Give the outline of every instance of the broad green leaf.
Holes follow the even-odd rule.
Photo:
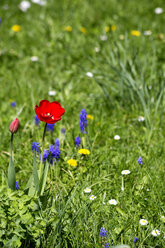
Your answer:
[[[36,154],[34,151],[33,162],[33,175],[35,187],[37,192],[38,192],[39,188],[39,180],[37,168],[36,163]]]
[[[15,171],[14,164],[12,156],[11,155],[8,169],[8,184],[9,188],[13,189],[11,190],[16,190],[16,182]]]

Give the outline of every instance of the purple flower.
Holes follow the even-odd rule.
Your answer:
[[[105,243],[104,247],[107,248],[109,248],[109,243]]]
[[[79,136],[78,135],[75,139],[75,146],[80,146],[81,142],[81,140]]]
[[[53,131],[54,129],[54,127],[55,123],[53,124],[47,124],[46,130],[49,131]]]
[[[61,133],[65,134],[66,130],[67,129],[63,128],[61,129]]]
[[[133,242],[135,243],[139,240],[137,239],[139,238],[135,237]]]
[[[55,141],[55,146],[59,146],[58,147],[60,146],[60,142],[58,137]]]
[[[85,109],[82,109],[80,113],[80,129],[82,133],[86,133],[87,121],[87,114]]]
[[[32,145],[32,149],[33,153],[34,151],[39,152],[39,143],[37,142],[33,142]]]
[[[19,184],[17,180],[16,182],[16,188],[17,192],[19,188]]]
[[[44,149],[43,156],[43,162],[47,162],[46,161],[49,155],[49,151],[45,150]]]
[[[55,146],[51,144],[49,147],[49,150],[44,150],[43,155],[43,162],[45,162],[48,158],[50,161],[51,166],[56,159],[58,162],[60,155],[60,150],[58,146]]]
[[[40,123],[40,121],[37,115],[35,115],[34,119],[35,117],[35,124],[38,126]]]
[[[142,158],[140,156],[137,161],[138,163],[142,165],[143,163]]]
[[[16,103],[14,101],[11,103],[11,107],[16,107]]]
[[[107,231],[102,227],[100,230],[100,237],[102,238],[103,237],[107,237]]]

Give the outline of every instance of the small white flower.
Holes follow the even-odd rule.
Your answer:
[[[119,135],[115,135],[114,138],[116,140],[120,140],[120,136]]]
[[[149,187],[148,189],[147,187],[147,191],[150,191]]]
[[[34,62],[38,61],[38,57],[37,56],[33,56],[30,58],[32,62]]]
[[[32,2],[42,6],[46,4],[46,1],[42,0],[32,0]]]
[[[154,230],[150,233],[155,237],[160,235],[160,231],[157,229]]]
[[[91,195],[90,198],[90,200],[94,200],[96,197],[97,196]]]
[[[24,12],[25,12],[29,9],[27,8],[30,8],[31,5],[30,2],[26,1],[22,1],[19,6],[20,9]]]
[[[87,76],[91,78],[93,77],[93,73],[91,72],[87,72],[86,75]]]
[[[142,116],[139,116],[138,119],[139,122],[142,122],[146,119]]]
[[[96,53],[100,52],[100,48],[99,47],[95,47],[95,49],[94,49]]]
[[[163,9],[161,7],[157,7],[158,8],[155,8],[154,12],[156,13],[154,14],[159,14],[163,13]]]
[[[149,84],[148,89],[151,90],[152,88],[151,84],[150,86]]]
[[[124,40],[125,38],[126,37],[122,34],[118,36],[120,37],[119,38],[120,40]]]
[[[148,36],[152,35],[152,31],[148,30],[146,30],[145,32],[144,30],[144,35],[147,36]]]
[[[50,90],[48,93],[49,96],[55,96],[56,95],[56,91],[54,90]]]
[[[139,223],[141,224],[139,225],[143,225],[143,226],[148,224],[148,221],[144,219],[140,219]]]
[[[109,38],[105,35],[101,35],[100,38],[100,40],[105,41]]]
[[[91,189],[89,188],[87,188],[85,189],[84,190],[85,193],[90,193],[91,191]]]
[[[127,175],[130,174],[130,171],[128,170],[124,170],[120,173],[123,175]]]
[[[109,200],[109,204],[112,205],[117,205],[118,202],[114,199],[110,199],[112,200]]]

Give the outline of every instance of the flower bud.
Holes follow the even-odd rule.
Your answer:
[[[9,127],[9,131],[12,133],[16,133],[18,129],[19,125],[19,121],[16,117],[16,119],[12,121]]]

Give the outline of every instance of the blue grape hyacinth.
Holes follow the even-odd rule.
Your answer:
[[[79,147],[81,143],[81,139],[78,135],[75,139],[75,146]]]
[[[55,124],[47,124],[46,130],[48,131],[52,131],[53,133],[54,127]]]
[[[85,109],[82,109],[80,113],[80,128],[81,132],[85,134],[86,133],[87,121],[87,114]]]
[[[35,152],[39,152],[39,143],[37,142],[33,142],[32,145],[32,151]]]
[[[107,237],[107,231],[102,227],[100,230],[100,237],[102,238],[103,237]]]
[[[34,118],[35,120],[35,124],[38,126],[40,123],[40,121],[37,115],[36,114]]]
[[[19,188],[19,184],[17,180],[16,182],[16,188],[17,192]]]
[[[12,108],[16,107],[16,102],[12,101],[14,102],[11,102],[11,107],[14,107]]]
[[[143,165],[143,162],[141,157],[139,157],[137,161],[139,164]]]

